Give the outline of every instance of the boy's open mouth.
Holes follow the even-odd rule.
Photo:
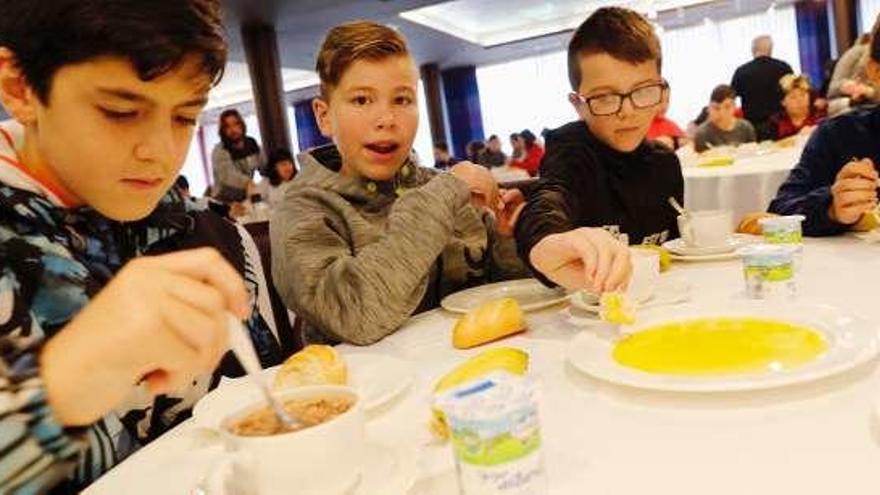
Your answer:
[[[394,142],[375,142],[373,143],[369,143],[365,145],[367,149],[375,153],[382,155],[386,155],[394,153],[398,149],[400,145]]]

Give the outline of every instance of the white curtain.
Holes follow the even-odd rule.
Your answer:
[[[413,144],[413,148],[419,160],[420,165],[428,167],[432,167],[434,163],[433,152],[433,144],[431,136],[426,99],[424,92],[424,86],[420,80],[419,85],[418,101],[419,109],[419,124],[417,133]]]
[[[672,97],[668,116],[683,127],[698,114],[702,107],[707,104],[712,89],[718,84],[729,83],[736,68],[751,59],[751,41],[756,35],[769,34],[774,37],[774,57],[787,61],[796,72],[800,71],[799,54],[794,6],[786,6],[743,17],[716,22],[708,22],[660,33],[663,52],[663,73],[672,86]],[[485,134],[499,133],[506,145],[506,134],[528,128],[537,134],[544,127],[553,128],[578,117],[567,101],[566,95],[570,90],[567,80],[566,56],[564,50],[555,53],[479,68],[477,72]]]
[[[859,32],[870,32],[877,16],[880,11],[880,0],[859,0],[859,16],[861,31]]]
[[[671,103],[668,116],[684,127],[686,123],[695,118],[702,108],[708,103],[711,91],[718,84],[729,83],[736,68],[751,59],[751,41],[756,36],[769,33],[774,39],[773,56],[790,64],[796,73],[800,73],[800,64],[795,13],[793,5],[768,11],[719,22],[707,22],[662,33],[661,38],[664,56],[663,72],[672,87]]]
[[[528,128],[537,136],[543,128],[554,128],[579,117],[568,102],[567,96],[571,91],[567,75],[566,53],[562,51],[490,66],[478,67],[476,71],[484,130],[487,138],[496,133],[501,139],[506,154],[510,152],[508,135]]]

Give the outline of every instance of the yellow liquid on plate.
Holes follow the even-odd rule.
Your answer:
[[[766,371],[777,371],[795,368],[816,359],[827,350],[828,344],[820,333],[807,327],[766,319],[732,318],[704,318],[655,326],[629,336],[617,343],[613,352],[614,359],[622,365],[651,373],[700,376],[713,375],[728,375]]]

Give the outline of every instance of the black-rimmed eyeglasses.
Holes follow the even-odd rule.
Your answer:
[[[637,109],[643,109],[653,107],[657,105],[662,101],[664,92],[670,87],[666,81],[656,83],[639,87],[625,94],[615,93],[609,93],[588,97],[575,93],[571,95],[581,103],[586,105],[594,116],[607,116],[614,115],[620,112],[625,99],[629,99],[633,107]]]

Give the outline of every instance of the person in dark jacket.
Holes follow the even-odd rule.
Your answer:
[[[757,130],[768,129],[767,120],[773,115],[781,110],[781,102],[784,95],[778,83],[784,75],[793,73],[792,67],[785,62],[772,57],[773,42],[771,36],[763,35],[755,38],[752,43],[753,60],[737,68],[732,78],[731,85],[742,100],[744,116]],[[759,135],[757,140],[772,139],[772,135]]]
[[[530,262],[539,276],[548,276],[542,247],[546,240],[582,227],[600,227],[614,234],[625,234],[631,244],[659,244],[678,235],[675,211],[666,203],[670,197],[683,201],[683,181],[679,161],[674,153],[661,145],[644,138],[668,88],[660,73],[660,43],[650,24],[639,13],[621,8],[603,8],[596,11],[578,28],[568,48],[569,72],[573,92],[569,99],[583,118],[547,133],[546,152],[540,171],[541,178],[516,224],[516,238],[521,257]]]
[[[825,121],[813,134],[804,149],[800,161],[780,188],[775,199],[770,203],[769,212],[780,214],[803,214],[806,218],[803,225],[804,233],[811,236],[827,236],[839,234],[849,231],[866,215],[871,214],[877,206],[877,165],[880,161],[880,108],[871,105]],[[876,25],[870,47],[870,57],[866,69],[867,76],[876,82],[880,82],[880,34]]]

